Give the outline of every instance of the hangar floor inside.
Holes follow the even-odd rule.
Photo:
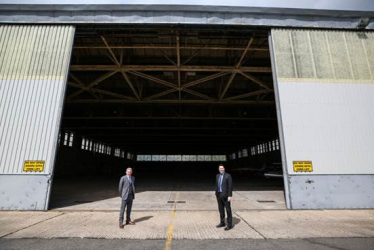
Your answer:
[[[175,177],[171,179],[167,176],[163,178],[160,176],[157,177],[140,175],[137,179],[136,188],[136,197],[133,204],[133,210],[144,211],[170,210],[175,203],[178,210],[192,211],[197,210],[217,210],[217,202],[214,194],[215,186],[213,181],[205,176],[191,180],[181,177]],[[108,179],[90,178],[92,179],[57,179],[54,184],[52,192],[52,199],[50,209],[55,210],[70,211],[74,210],[85,211],[108,211],[119,210],[121,201],[118,195],[118,180]],[[283,183],[282,179],[245,180],[238,177],[234,180],[234,186],[233,201],[232,205],[234,210],[271,209],[285,209]]]

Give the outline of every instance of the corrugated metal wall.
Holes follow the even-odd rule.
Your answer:
[[[57,135],[56,130],[59,126],[61,106],[65,88],[66,79],[74,33],[74,28],[70,26],[19,26],[5,25],[0,27],[0,115],[1,123],[0,136],[1,140],[0,149],[0,174],[24,174],[22,170],[25,160],[44,160],[46,165],[42,173],[49,174],[51,170],[53,162],[55,147],[54,143]]]
[[[374,33],[369,32],[273,29],[271,33],[272,43],[273,69],[275,73],[279,124],[283,139],[283,158],[287,173],[291,204],[292,208],[357,208],[374,207],[374,156],[372,147],[374,140],[374,108]],[[298,172],[294,167],[294,161],[311,161],[314,169],[310,172]]]
[[[283,81],[289,79],[301,79],[313,81],[317,80],[325,82],[331,80],[330,82],[341,82],[354,83],[350,80],[358,80],[358,83],[368,82],[373,84],[374,76],[374,32],[325,31],[317,30],[292,30],[274,29],[272,33],[275,52],[275,59],[277,76]]]
[[[27,25],[0,25],[0,32],[0,163],[0,178],[4,179],[9,174],[22,176],[28,178],[23,180],[32,181],[30,176],[41,175],[46,176],[48,184],[52,173],[56,149],[56,145],[60,122],[69,65],[75,29],[73,26]],[[44,168],[42,172],[24,172],[23,169],[25,161],[44,161]],[[2,199],[0,207],[13,206],[11,201],[7,203]],[[7,193],[7,197],[1,198],[13,200],[17,194]],[[0,184],[1,192],[8,187]],[[43,186],[43,193],[49,187]]]

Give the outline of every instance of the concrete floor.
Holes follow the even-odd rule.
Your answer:
[[[270,239],[266,240],[250,239],[235,239],[217,240],[213,239],[207,240],[174,240],[170,249],[187,250],[194,250],[198,249],[211,250],[227,249],[234,250],[321,250],[373,250],[374,238],[311,238],[307,239]],[[165,241],[160,239],[156,240],[137,240],[115,239],[111,240],[105,239],[81,239],[74,238],[70,239],[0,239],[1,250],[21,250],[25,249],[32,250],[65,250],[69,249],[100,250],[104,249],[119,250],[127,249],[132,250],[148,250],[165,249]]]
[[[214,227],[219,221],[218,211],[153,211],[133,212],[132,219],[136,221],[136,226],[127,226],[123,229],[118,229],[118,212],[4,212],[0,212],[0,238],[10,239],[31,238],[41,238],[45,239],[58,238],[89,238],[112,239],[196,239],[200,240],[211,239],[297,239],[320,238],[374,238],[374,210],[352,210],[306,211],[270,210],[257,211],[253,210],[245,211],[234,211],[234,228],[229,231],[225,231],[221,228]]]
[[[173,204],[168,202],[173,202],[178,192],[178,199],[181,203],[176,204],[178,210],[191,211],[213,211],[217,210],[216,199],[214,193],[215,188],[214,177],[209,179],[205,176],[191,180],[176,176],[163,178],[159,176],[155,178],[145,175],[136,178],[136,198],[133,205],[133,211],[168,211],[172,208]],[[52,189],[52,195],[50,209],[57,211],[115,211],[119,210],[121,201],[118,196],[118,179],[112,179],[86,178],[84,179],[56,179],[53,184]],[[254,179],[236,178],[234,181],[234,189],[232,205],[233,209],[237,210],[260,209],[285,209],[285,204],[283,186],[283,181],[280,179]]]

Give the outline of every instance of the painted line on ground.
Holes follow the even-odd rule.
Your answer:
[[[168,227],[167,233],[166,237],[165,250],[170,250],[171,248],[171,244],[173,235],[174,227],[174,218],[176,214],[176,209],[177,201],[179,196],[179,192],[178,192],[175,197],[171,213],[171,221]]]

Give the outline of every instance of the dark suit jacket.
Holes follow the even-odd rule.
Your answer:
[[[222,193],[224,196],[225,197],[232,197],[232,192],[233,188],[232,179],[231,175],[225,172],[223,177],[222,184]],[[216,179],[216,195],[218,195],[218,183],[220,174],[217,174]]]
[[[127,200],[129,193],[130,186],[130,182],[127,177],[126,175],[121,177],[119,185],[119,192],[120,196],[123,200]],[[135,177],[133,176],[131,177],[132,183],[133,197],[135,200],[135,184],[134,186],[135,181]]]

